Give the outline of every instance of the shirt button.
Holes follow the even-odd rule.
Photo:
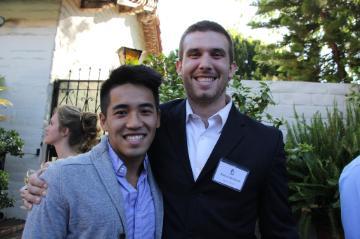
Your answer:
[[[120,173],[125,173],[126,170],[125,167],[122,166],[120,169]]]

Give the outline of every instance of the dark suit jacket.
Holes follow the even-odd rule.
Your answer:
[[[242,114],[233,106],[230,112],[219,139],[196,182],[194,181],[187,151],[185,119],[185,100],[176,100],[161,106],[161,124],[149,153],[154,175],[163,193],[164,205],[164,215],[163,238],[175,239],[180,238],[255,238],[255,225],[258,218],[262,238],[298,238],[297,230],[288,203],[288,191],[283,139],[280,131],[272,127],[265,126]],[[225,158],[248,170],[249,174],[243,187],[240,192],[221,185],[211,180],[221,158]]]

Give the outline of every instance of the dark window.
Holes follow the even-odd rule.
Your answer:
[[[115,3],[115,0],[81,0],[81,6],[79,7],[84,8],[101,8],[101,7],[110,3]]]

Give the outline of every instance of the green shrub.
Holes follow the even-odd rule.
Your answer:
[[[0,155],[10,153],[11,155],[18,156],[22,157],[23,155],[22,146],[23,148],[24,143],[19,134],[19,133],[14,130],[4,130],[6,129],[0,127]]]
[[[8,173],[2,170],[0,170],[0,210],[4,208],[11,207],[15,206],[14,205],[14,199],[10,198],[7,192],[8,188],[8,177],[9,177]]]
[[[160,88],[160,102],[163,103],[176,99],[180,99],[185,97],[185,90],[183,86],[182,79],[178,75],[176,69],[177,51],[172,51],[167,57],[163,54],[157,55],[150,55],[145,59],[143,63],[148,66],[153,68],[163,76],[164,81]]]
[[[253,93],[249,87],[244,86],[237,76],[233,78],[235,79],[231,82],[230,86],[233,90],[232,99],[236,107],[243,113],[256,120],[260,121],[264,121],[273,125],[277,128],[283,124],[282,120],[277,118],[272,117],[270,114],[264,114],[265,109],[270,105],[274,105],[275,104],[272,98],[270,89],[268,85],[263,81],[259,81],[260,89],[258,93]]]
[[[23,153],[22,149],[24,142],[19,135],[15,130],[5,130],[4,128],[0,128],[0,209],[13,206],[14,200],[7,195],[8,183],[8,173],[4,171],[6,153],[10,153],[11,155],[23,157]]]
[[[360,107],[360,80],[356,80],[358,81],[353,81],[352,84],[350,93],[347,95],[347,99],[350,103],[351,102],[359,107]]]
[[[349,163],[355,157],[360,154],[360,108],[350,102],[347,106],[346,115],[339,111],[335,104],[332,111],[328,110],[327,115],[327,119],[323,119],[320,113],[315,113],[310,122],[306,122],[304,116],[300,117],[295,111],[296,122],[292,125],[287,125],[288,132],[287,136],[286,149],[288,156],[288,161],[289,185],[290,195],[289,199],[296,214],[300,218],[299,223],[300,231],[302,238],[308,238],[309,226],[312,223],[316,224],[320,222],[329,226],[332,234],[332,238],[338,238],[339,233],[341,227],[340,216],[338,181],[341,172],[345,165]]]

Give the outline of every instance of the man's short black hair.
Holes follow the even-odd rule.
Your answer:
[[[124,65],[119,67],[112,71],[109,78],[102,84],[100,94],[100,104],[101,112],[106,116],[107,109],[110,103],[110,91],[114,88],[121,85],[129,83],[131,84],[143,86],[151,90],[154,97],[157,109],[159,108],[159,88],[162,82],[162,76],[157,72],[151,68],[144,65]]]

